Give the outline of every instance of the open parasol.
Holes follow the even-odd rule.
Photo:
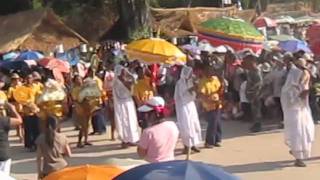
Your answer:
[[[297,40],[290,40],[288,41],[284,41],[280,42],[278,46],[283,50],[285,51],[294,53],[299,51],[301,50],[307,53],[311,53],[311,51],[307,43],[303,41]]]
[[[205,39],[209,41],[213,46],[227,45],[231,46],[234,50],[239,51],[248,48],[252,49],[255,52],[260,52],[263,47],[264,36],[252,25],[240,19],[231,18],[227,17],[221,17],[223,18],[210,19],[202,23],[198,28],[198,35],[199,39]]]
[[[33,51],[27,50],[29,51],[25,51],[20,54],[16,59],[17,60],[36,60],[40,59],[44,57],[43,54],[42,54],[37,51]]]
[[[142,165],[127,171],[114,178],[114,180],[239,180],[239,178],[232,175],[224,171],[220,168],[216,166],[199,162],[189,161],[184,161],[178,160],[176,161],[172,161]]]
[[[179,48],[174,45],[163,39],[157,38],[151,38],[149,39],[144,39],[131,42],[126,48],[126,52],[129,59],[132,60],[137,60],[142,61],[149,64],[155,63],[174,64],[184,64],[186,61],[186,56]]]
[[[83,166],[72,167],[66,168],[56,172],[49,174],[46,178],[45,176],[44,180],[111,180],[116,176],[123,172],[123,170],[117,167],[113,166],[105,166],[85,165],[81,165]]]
[[[45,57],[47,58],[43,58],[38,61],[39,65],[43,66],[45,68],[52,70],[57,70],[64,73],[69,73],[70,71],[70,66],[68,62],[66,61],[61,60],[51,57]]]
[[[210,19],[202,23],[201,24],[198,28],[199,33],[206,35],[210,35],[219,37],[224,38],[229,38],[237,40],[240,40],[248,42],[260,42],[264,41],[264,36],[252,25],[248,23],[241,19],[237,19],[228,17],[221,17],[223,18],[211,19]]]

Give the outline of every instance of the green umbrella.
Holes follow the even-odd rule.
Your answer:
[[[223,37],[236,39],[248,41],[256,41],[260,42],[264,40],[264,37],[252,24],[248,23],[241,19],[238,19],[226,17],[220,17],[222,18],[210,19],[200,24],[198,30],[200,33],[204,33],[210,35],[221,36]]]

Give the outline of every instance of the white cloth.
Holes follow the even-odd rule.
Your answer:
[[[178,81],[175,88],[175,92],[174,96],[177,115],[177,123],[182,141],[185,146],[192,147],[197,145],[201,143],[202,139],[201,132],[201,128],[198,115],[197,109],[194,101],[195,97],[195,94],[188,91],[192,86],[193,88],[193,83],[185,78],[192,76],[189,74],[192,73],[192,68],[191,70],[183,68],[180,79]]]
[[[266,84],[270,84],[272,85],[273,97],[278,97],[278,99],[281,95],[281,89],[283,85],[283,80],[286,74],[286,70],[284,68],[282,69],[276,69],[269,73],[264,77],[264,83]]]
[[[284,114],[284,127],[285,143],[288,145],[296,159],[305,159],[311,157],[311,147],[314,140],[314,125],[310,109],[308,100],[298,97],[304,88],[301,82],[301,80],[304,72],[294,66],[290,70],[288,74],[287,79],[281,93],[281,102]]]
[[[131,93],[125,85],[116,77],[114,78],[113,91],[114,105],[115,121],[116,127],[120,140],[127,143],[135,143],[140,140],[139,139],[138,123],[137,118],[136,109]]]
[[[11,161],[13,160],[9,159],[5,161],[0,161],[0,171],[9,176],[10,175],[11,163]]]
[[[247,81],[245,81],[241,83],[239,92],[240,100],[241,103],[249,103],[249,101],[246,96],[246,91]]]

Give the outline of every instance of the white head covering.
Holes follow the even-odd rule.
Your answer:
[[[192,68],[187,66],[183,66],[182,70],[181,71],[180,78],[183,79],[187,79],[192,73],[193,69]]]
[[[165,105],[165,101],[162,97],[158,96],[154,96],[156,97],[153,97],[147,101],[145,105],[140,106],[138,109],[139,112],[149,112],[155,109],[153,108],[156,107],[164,107]]]
[[[116,65],[114,68],[114,73],[116,76],[120,76],[121,75],[122,71],[124,68],[124,67],[120,65]]]

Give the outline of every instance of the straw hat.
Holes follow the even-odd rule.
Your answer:
[[[20,77],[17,73],[13,73],[11,76],[11,79],[19,79]]]

